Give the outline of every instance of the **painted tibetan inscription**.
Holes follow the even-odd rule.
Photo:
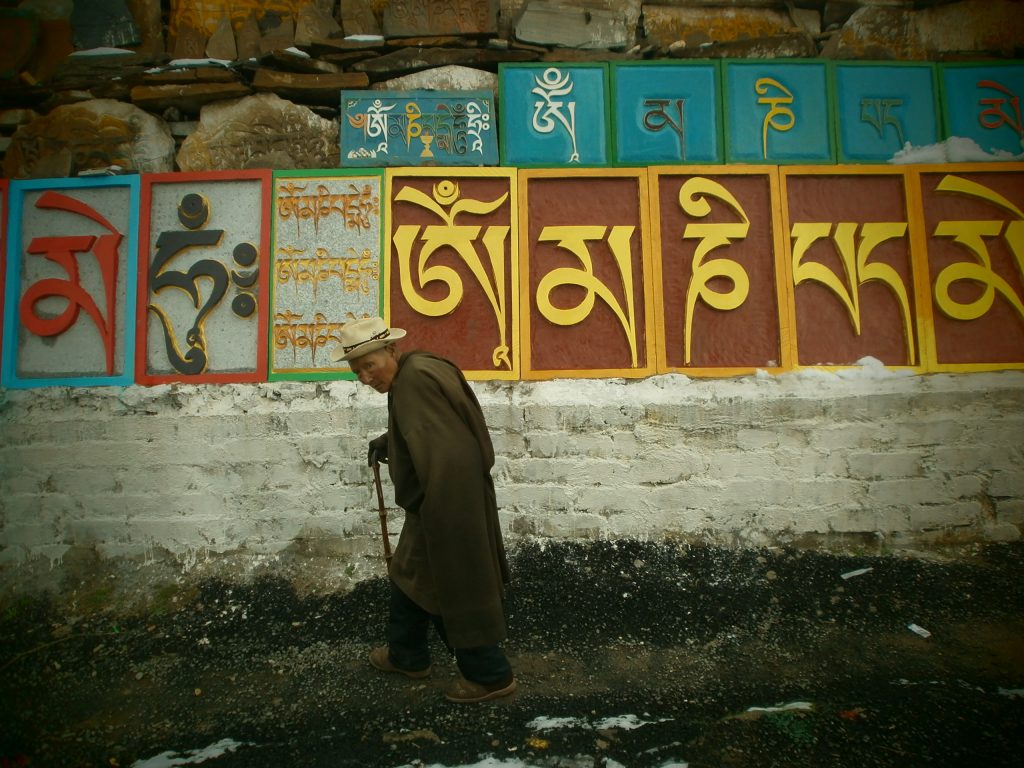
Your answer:
[[[181,381],[228,383],[266,380],[269,261],[271,177],[270,171],[235,171],[204,174],[159,174],[143,177],[143,223],[140,232],[139,324],[136,380],[146,383]]]
[[[788,246],[794,290],[797,363],[803,366],[854,365],[864,357],[873,357],[888,366],[921,367],[918,338],[913,251],[904,172],[886,170],[876,173],[820,169],[781,169],[789,238]]]
[[[919,147],[937,143],[940,137],[934,67],[928,64],[872,65],[837,63],[834,68],[836,94],[838,153],[841,162],[886,162],[908,143]]]
[[[788,306],[787,271],[775,254],[781,251],[778,186],[775,169],[676,168],[667,167],[650,170],[654,217],[656,302],[660,308],[659,371],[681,371],[690,374],[724,375],[761,369],[776,370],[791,367],[791,341],[779,314]]]
[[[136,239],[139,205],[139,178],[135,176],[89,179],[53,179],[11,182],[11,225],[9,234],[9,266],[6,285],[3,364],[4,384],[12,388],[57,384],[77,386],[111,384],[125,385],[133,381],[133,336],[135,311]]]
[[[725,92],[726,156],[729,163],[833,163],[835,156],[832,129],[832,113],[826,66],[823,62],[782,63],[777,61],[751,62],[731,61],[724,65]]]
[[[389,207],[386,285],[387,317],[392,325],[410,330],[410,343],[454,361],[470,379],[515,379],[519,378],[518,263],[518,221],[516,171],[512,169],[451,169],[388,171]]]
[[[528,166],[532,165],[577,166],[607,165],[610,157],[607,105],[608,97],[608,71],[605,65],[584,64],[528,65],[502,65],[498,68],[502,103],[500,137],[503,165]]]
[[[641,377],[655,372],[651,266],[648,242],[647,172],[643,170],[523,171],[519,173],[525,202],[521,236],[524,378],[550,378],[567,375]]]
[[[689,163],[721,163],[724,155],[721,139],[720,111],[718,104],[719,79],[717,62],[696,64],[688,63],[664,64],[613,64],[610,69],[613,95],[615,135],[615,161],[620,164]]]
[[[408,91],[398,92],[376,91],[343,91],[341,95],[340,144],[342,163],[346,166],[477,166],[498,164],[498,152],[492,92],[486,91]]]
[[[932,366],[939,370],[980,370],[1002,368],[1024,368],[1024,164],[1008,164],[996,170],[991,166],[962,166],[952,170],[937,167],[920,175],[927,252],[928,288],[930,294],[933,335],[930,352]]]
[[[1018,156],[1024,154],[1024,104],[1024,62],[1003,65],[983,66],[968,64],[945,64],[941,70],[945,124],[948,135],[971,138],[986,152],[1005,152]]]
[[[274,195],[272,323],[270,378],[306,379],[352,377],[348,364],[331,362],[330,352],[340,341],[340,327],[352,319],[381,315],[381,200],[383,171],[335,172],[326,175],[284,171],[274,174]]]

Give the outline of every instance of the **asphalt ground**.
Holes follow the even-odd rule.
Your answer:
[[[532,766],[586,768],[777,766],[1017,766],[1024,749],[1024,543],[1010,543],[910,554],[839,554],[792,549],[738,550],[632,540],[583,543],[523,542],[510,552],[514,583],[508,602],[510,636],[505,645],[520,683],[517,693],[500,701],[471,705],[449,704],[442,693],[458,672],[436,641],[433,675],[416,681],[377,672],[365,660],[370,649],[382,641],[388,586],[382,577],[366,579],[344,593],[300,592],[285,578],[267,576],[242,582],[180,580],[153,590],[146,601],[121,604],[116,590],[0,597],[0,766],[235,766],[249,768],[293,766]]]

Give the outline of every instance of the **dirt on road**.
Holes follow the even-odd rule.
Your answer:
[[[1024,543],[996,544],[923,555],[844,555],[789,549],[737,550],[631,540],[583,543],[523,542],[512,553],[514,584],[508,603],[510,635],[506,645],[521,687],[508,699],[480,705],[451,705],[441,695],[457,669],[438,643],[432,677],[418,682],[386,676],[367,665],[366,653],[383,639],[387,586],[381,577],[364,580],[345,593],[298,593],[289,579],[177,581],[154,591],[143,604],[122,605],[107,592],[57,591],[41,596],[4,597],[0,606],[0,766],[235,766],[249,768],[293,766],[562,766],[576,768],[923,766],[1016,766],[1024,749]]]

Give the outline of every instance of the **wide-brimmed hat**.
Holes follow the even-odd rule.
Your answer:
[[[340,333],[341,344],[333,349],[330,357],[334,361],[348,361],[381,348],[404,337],[407,333],[401,328],[389,328],[380,317],[370,317],[351,321],[342,327]]]

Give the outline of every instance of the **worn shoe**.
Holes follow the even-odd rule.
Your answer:
[[[375,668],[381,671],[389,673],[397,673],[413,679],[420,679],[428,677],[432,671],[430,666],[422,670],[407,670],[396,667],[390,660],[388,646],[382,646],[373,649],[369,655],[369,662]]]
[[[445,697],[450,701],[458,703],[477,703],[491,700],[510,695],[517,689],[517,683],[513,677],[509,677],[507,680],[492,684],[486,685],[473,682],[461,677],[453,683],[445,693]]]

